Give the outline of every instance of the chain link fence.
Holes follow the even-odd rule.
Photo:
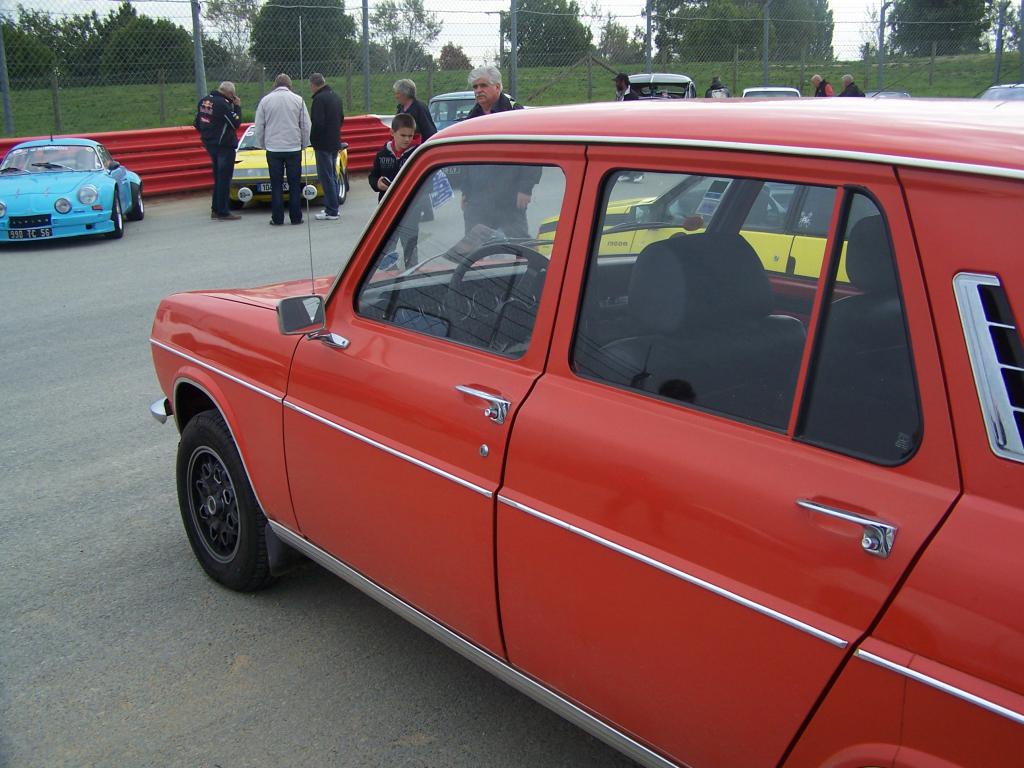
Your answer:
[[[927,10],[927,0],[896,0],[855,12],[832,12],[825,0],[583,0],[591,5],[582,8],[576,0],[298,0],[27,0],[14,6],[1,6],[0,86],[7,135],[120,130],[190,123],[199,91],[227,79],[237,83],[247,120],[279,71],[289,73],[300,93],[309,96],[307,75],[319,70],[342,96],[348,113],[393,113],[392,83],[400,77],[416,81],[420,98],[467,88],[466,75],[474,65],[497,64],[504,74],[505,87],[524,103],[534,105],[609,100],[614,96],[610,73],[656,71],[689,74],[701,94],[716,74],[737,96],[745,87],[765,84],[795,86],[810,96],[810,75],[819,72],[836,84],[843,74],[852,74],[863,89],[904,90],[916,96],[973,96],[996,81],[1024,81],[1019,22],[1024,2],[965,0],[949,10]]]

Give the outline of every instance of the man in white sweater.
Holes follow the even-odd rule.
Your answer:
[[[302,224],[302,201],[302,153],[304,148],[310,145],[310,117],[303,98],[291,90],[292,81],[288,75],[282,73],[275,78],[274,89],[260,100],[255,115],[255,145],[265,148],[271,184],[271,225],[280,226],[284,221],[283,184],[286,175],[289,191],[289,216],[291,224]]]

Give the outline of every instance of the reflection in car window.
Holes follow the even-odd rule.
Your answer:
[[[766,182],[762,187],[743,225],[743,230],[754,230],[768,232],[781,232],[785,230],[788,210],[797,189],[796,185],[773,182]]]
[[[624,237],[607,233],[602,219],[589,264],[573,352],[572,366],[579,374],[670,401],[779,429],[787,425],[806,337],[803,317],[809,316],[817,287],[811,280],[796,298],[791,287],[776,286],[762,264],[762,256],[740,231],[705,230],[707,221],[669,227],[657,220],[646,228],[638,226],[630,244],[628,258],[607,258]],[[766,204],[765,181],[647,174],[665,192],[646,204],[651,211],[669,210],[679,199],[688,200],[680,212],[707,210],[712,220],[743,222],[749,218],[753,206]],[[623,204],[618,189],[606,189],[604,218],[619,213]],[[771,187],[790,200],[798,188],[780,183]],[[623,173],[609,178],[610,185],[622,184]]]
[[[880,211],[870,198],[859,193],[852,196],[844,238],[846,245],[845,263],[850,283],[827,305],[818,353],[799,435],[805,441],[885,464],[900,463],[911,456],[921,439],[922,422],[916,390],[916,383],[896,270],[888,230]]]
[[[565,177],[559,168],[514,164],[474,165],[445,166],[426,175],[408,201],[364,279],[357,298],[358,314],[420,333],[443,338],[510,357],[520,357],[528,347],[545,281],[554,240],[559,230],[558,219],[565,188]],[[529,185],[530,199],[525,209],[518,207],[518,192]],[[484,185],[492,181],[498,186],[486,193]]]

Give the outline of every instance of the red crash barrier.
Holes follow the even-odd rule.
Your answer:
[[[74,136],[95,140],[105,145],[114,158],[142,177],[146,196],[204,189],[212,186],[210,160],[193,127],[178,127],[130,131],[78,134]],[[378,117],[371,115],[345,117],[342,132],[342,140],[348,142],[348,167],[350,171],[366,171],[371,168],[375,154],[390,137],[390,133]],[[4,154],[16,144],[30,139],[26,138],[0,139],[0,153]]]

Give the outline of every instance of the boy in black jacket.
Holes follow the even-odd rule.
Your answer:
[[[415,119],[409,114],[402,113],[396,115],[392,120],[391,128],[392,138],[377,154],[369,178],[370,187],[379,192],[378,200],[382,199],[393,180],[410,155],[409,149],[416,131]]]

